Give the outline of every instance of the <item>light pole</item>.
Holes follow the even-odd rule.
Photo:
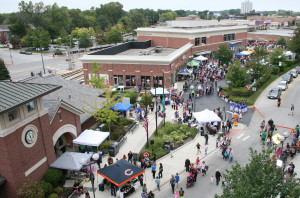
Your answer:
[[[146,102],[146,111],[145,115],[146,113],[146,118],[145,122],[149,122],[148,118],[148,114],[147,107],[148,106],[147,101],[147,97],[146,82],[147,81],[145,78],[144,85],[145,92]],[[147,147],[149,147],[149,143],[148,138],[149,140],[148,133],[148,123],[146,123],[147,125],[146,126],[147,140]]]
[[[93,196],[95,198],[95,192],[94,185],[95,177],[92,171],[92,169],[91,165],[96,163],[94,162],[87,162],[87,159],[83,158],[80,160],[80,164],[83,166],[89,166],[90,168],[90,179],[92,184]],[[95,162],[96,161],[98,160],[100,156],[96,153],[95,152],[92,156],[92,158]]]
[[[156,136],[158,136],[157,123],[157,101],[156,90],[156,86],[155,89],[155,113],[156,127],[156,131],[155,132]]]
[[[38,40],[40,46],[40,50],[42,61],[43,69],[45,75],[46,73],[45,74],[45,69],[44,62],[42,52],[42,48],[40,39],[36,36],[32,36],[32,38],[34,38]]]
[[[163,104],[162,102],[163,110],[163,122],[164,120],[163,124],[165,127],[165,102],[164,87],[164,80],[165,82],[164,73],[164,69],[162,70],[163,72],[163,102],[162,100]]]
[[[282,151],[283,149],[284,141],[288,138],[289,134],[288,132],[284,132],[282,136],[279,137],[279,139],[282,145]]]

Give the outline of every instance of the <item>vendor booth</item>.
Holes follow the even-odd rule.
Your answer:
[[[206,126],[206,128],[210,134],[216,134],[217,130],[217,128],[216,126],[211,124],[213,122],[221,122],[221,118],[214,113],[214,112],[207,109],[203,110],[204,111],[194,113],[193,115],[198,122],[199,123],[203,125],[201,126]]]
[[[200,65],[200,63],[195,61],[196,60],[192,60],[192,61],[187,63],[187,66],[194,67],[199,67]]]
[[[239,52],[243,55],[250,55],[250,53],[246,51]]]
[[[194,60],[198,61],[202,61],[200,62],[205,61],[206,61],[209,59],[205,57],[200,55],[200,56],[195,57]]]
[[[131,109],[129,108],[132,108],[132,104],[124,103],[116,103],[112,108],[111,106],[111,110],[123,112],[125,112]]]
[[[119,187],[119,191],[118,189],[117,194],[119,197],[125,197],[131,194],[137,190],[139,185],[135,182],[138,182],[137,177],[142,174],[145,173],[145,170],[136,166],[135,165],[130,163],[123,159],[121,159],[114,164],[98,170],[97,173],[104,177],[106,179],[110,182]]]
[[[154,94],[159,95],[169,95],[170,94],[168,90],[163,88],[157,88],[155,89],[151,89],[150,92],[154,97],[156,95]]]
[[[73,143],[81,145],[94,146],[98,146],[109,136],[109,132],[103,132],[91,130],[89,130],[88,129],[83,132],[77,138],[73,140]]]
[[[93,154],[94,153],[86,153],[70,152],[66,151],[68,152],[63,153],[57,160],[50,165],[50,167],[55,168],[69,170],[79,171],[82,167],[81,163],[80,165],[80,160],[85,159],[86,159],[86,162],[88,162]]]

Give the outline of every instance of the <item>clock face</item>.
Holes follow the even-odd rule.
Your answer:
[[[28,130],[25,135],[25,140],[27,144],[32,144],[35,140],[36,136],[34,132],[32,130]]]

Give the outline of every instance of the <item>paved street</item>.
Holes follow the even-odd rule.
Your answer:
[[[33,71],[36,73],[43,71],[42,59],[41,54],[37,53],[34,53],[31,55],[20,54],[19,51],[21,50],[10,50],[10,52],[9,51],[8,49],[0,48],[0,58],[4,59],[5,62],[10,73],[12,80],[16,81],[30,77],[30,72]],[[57,72],[68,71],[69,67],[69,63],[66,60],[67,56],[55,56],[55,58],[52,57],[54,56],[50,53],[46,53],[48,54],[43,54],[43,56],[46,74],[50,70],[53,72]],[[79,67],[83,64],[79,61],[77,61],[78,55],[74,55],[75,63],[76,67]],[[12,59],[13,63],[12,65],[10,54],[11,53]]]

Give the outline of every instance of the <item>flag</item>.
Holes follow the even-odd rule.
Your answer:
[[[143,125],[144,129],[145,127],[145,129],[147,133],[148,121],[148,116],[146,116],[145,121]]]

